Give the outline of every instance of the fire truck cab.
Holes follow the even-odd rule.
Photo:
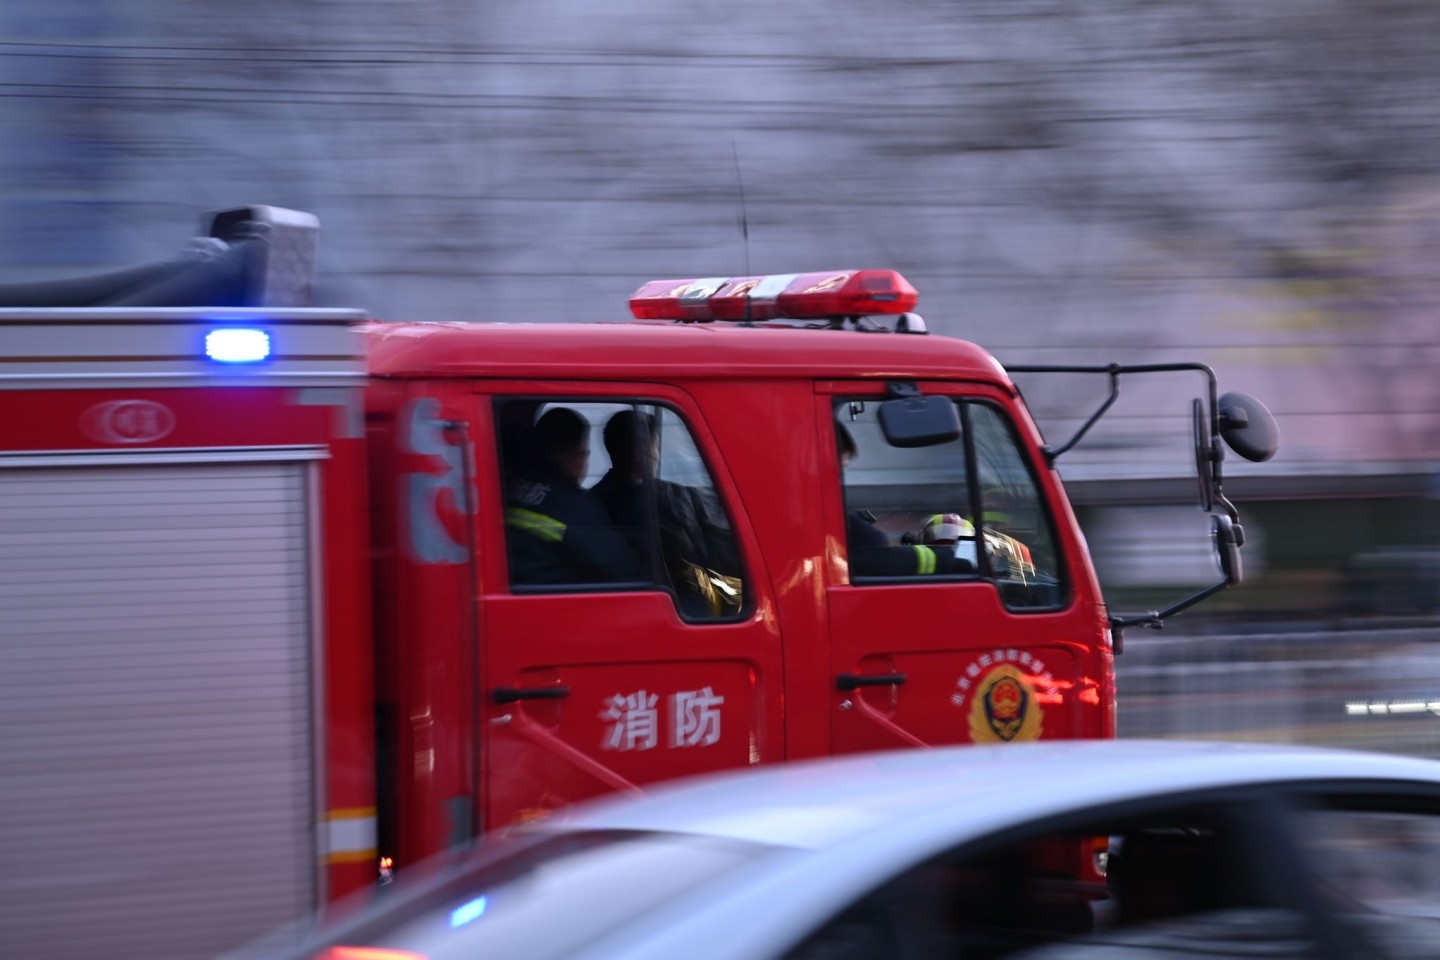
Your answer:
[[[372,328],[367,416],[379,539],[375,565],[382,744],[396,774],[380,777],[397,792],[382,799],[381,847],[406,861],[472,834],[602,792],[712,769],[895,746],[1114,735],[1110,625],[1080,535],[1054,470],[1044,467],[1037,433],[1000,365],[974,345],[947,338],[808,329],[643,323],[576,325],[385,325]],[[583,416],[589,457],[578,486],[591,491],[622,481],[635,502],[632,536],[640,567],[576,571],[569,582],[531,581],[516,552],[537,535],[524,527],[526,433],[555,408]],[[936,514],[958,514],[969,525],[951,543],[924,542],[923,527]],[[625,448],[647,444],[644,473],[632,473]],[[943,425],[937,437],[903,433],[929,417]]]
[[[0,716],[0,846],[8,855],[0,922],[17,951],[83,953],[127,943],[135,955],[207,956],[429,856],[581,799],[709,770],[897,746],[1114,736],[1114,630],[1110,617],[1053,460],[1006,370],[978,345],[924,333],[911,286],[891,270],[647,282],[631,300],[632,320],[614,323],[377,323],[358,311],[307,308],[314,218],[269,207],[217,214],[198,250],[177,261],[80,281],[0,287]],[[1196,413],[1198,458],[1226,577],[1237,581],[1239,532],[1220,492],[1217,435],[1267,426],[1257,404],[1216,405],[1212,375],[1210,404]]]

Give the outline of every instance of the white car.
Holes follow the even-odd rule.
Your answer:
[[[1112,741],[912,750],[758,768],[659,787],[645,796],[590,803],[516,831],[472,856],[407,877],[405,869],[359,916],[333,924],[289,956],[350,960],[572,957],[645,960],[946,958],[1052,960],[1179,957],[1440,958],[1440,763],[1391,756],[1302,748],[1175,742]]]

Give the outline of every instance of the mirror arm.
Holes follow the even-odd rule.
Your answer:
[[[1131,616],[1110,616],[1109,621],[1111,628],[1118,631],[1130,626],[1143,626],[1153,629],[1161,629],[1164,625],[1164,620],[1204,600],[1226,588],[1230,583],[1222,578],[1220,581],[1162,610]]]
[[[886,396],[890,398],[909,398],[918,397],[922,395],[917,383],[913,381],[886,381]]]
[[[1109,395],[1102,404],[1067,442],[1056,448],[1045,446],[1043,451],[1048,463],[1053,464],[1057,458],[1072,448],[1079,442],[1118,399],[1120,369],[1118,364],[1111,363],[1107,371],[1109,382]]]
[[[1008,373],[1104,373],[1110,378],[1110,396],[1072,438],[1058,448],[1042,447],[1048,463],[1052,464],[1059,456],[1075,446],[1117,399],[1119,390],[1118,377],[1123,374],[1193,371],[1201,373],[1207,379],[1208,410],[1213,436],[1218,436],[1219,420],[1217,393],[1217,378],[1212,368],[1206,364],[1195,362],[1127,365],[1113,362],[1105,366],[1024,364],[1004,366]]]
[[[1218,481],[1213,495],[1214,501],[1217,507],[1221,508],[1234,525],[1239,523],[1239,515],[1238,508],[1220,491]]]

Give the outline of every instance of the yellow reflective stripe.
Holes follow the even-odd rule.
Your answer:
[[[563,538],[566,530],[565,524],[551,517],[528,509],[511,507],[505,510],[506,524],[529,533],[543,540],[559,543]]]
[[[936,573],[937,560],[934,551],[928,547],[917,545],[912,545],[917,555],[917,573],[922,576]]]
[[[356,851],[339,851],[329,853],[325,859],[328,864],[348,864],[372,862],[378,860],[378,854],[376,849],[372,847],[366,850]]]

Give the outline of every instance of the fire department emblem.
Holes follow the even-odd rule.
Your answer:
[[[1003,649],[987,652],[968,665],[957,682],[950,701],[965,712],[970,741],[978,743],[997,743],[1039,740],[1044,730],[1044,712],[1041,701],[1053,701],[1058,692],[1042,661],[1029,652]]]
[[[1013,668],[1001,668],[991,672],[985,679],[969,711],[970,738],[975,742],[995,741],[1006,742],[1038,739],[1042,728],[1042,713],[1034,702],[1034,691],[1027,679]]]
[[[80,429],[92,439],[103,443],[131,445],[149,443],[162,439],[174,430],[177,417],[170,408],[155,401],[140,399],[110,401],[94,405],[85,411],[80,418]]]

